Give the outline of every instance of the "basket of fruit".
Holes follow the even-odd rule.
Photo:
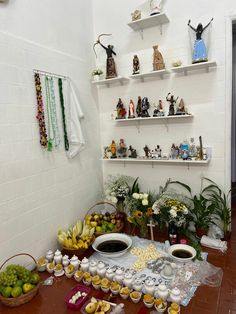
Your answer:
[[[94,235],[95,229],[94,227],[91,227],[86,224],[85,221],[78,220],[76,224],[72,227],[65,231],[61,230],[58,231],[58,240],[62,247],[62,253],[67,255],[71,258],[74,255],[80,256],[81,255],[85,253],[85,252],[94,241],[95,239]]]
[[[32,272],[24,267],[19,265],[13,264],[7,266],[5,271],[1,271],[6,263],[10,260],[18,256],[28,256],[33,259],[36,266],[36,260],[29,254],[25,253],[21,253],[11,257],[4,262],[0,267],[0,299],[1,303],[9,307],[16,307],[26,303],[33,299],[33,297],[38,293],[39,287],[40,277],[37,272]]]
[[[88,211],[86,216],[85,219],[86,224],[91,227],[95,228],[95,234],[96,236],[101,235],[107,233],[118,233],[122,231],[124,227],[125,217],[125,213],[123,212],[118,212],[116,206],[112,203],[105,201],[101,201],[92,206]],[[102,206],[103,208],[99,208],[99,206]],[[110,208],[107,208],[109,204]]]

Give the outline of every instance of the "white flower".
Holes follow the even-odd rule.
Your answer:
[[[147,199],[143,199],[142,201],[142,205],[147,206],[148,204],[148,200]]]
[[[153,212],[156,216],[157,215],[160,213],[160,207],[159,209],[156,205],[154,209],[153,207]]]
[[[177,212],[173,209],[171,209],[170,212],[171,217],[175,218],[176,216],[177,218]]]
[[[147,193],[143,193],[143,199],[147,199],[148,198],[148,194]]]
[[[118,201],[116,197],[112,197],[111,200],[115,205],[117,202]]]
[[[111,195],[112,196],[116,196],[116,193],[115,192],[111,192],[110,196]]]
[[[183,213],[186,214],[188,214],[188,210],[185,206],[183,209]]]
[[[176,211],[177,209],[177,207],[175,206],[173,206],[170,208]]]
[[[140,198],[140,194],[136,193],[133,193],[132,198],[133,196],[133,198],[138,200]]]

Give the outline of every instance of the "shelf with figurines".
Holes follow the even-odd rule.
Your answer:
[[[138,154],[136,148],[135,150],[131,144],[128,149],[123,138],[119,143],[116,143],[114,139],[109,146],[104,147],[104,155],[101,160],[105,161],[120,162],[131,162],[154,163],[167,163],[174,164],[201,165],[205,165],[209,163],[211,155],[211,148],[207,147],[203,147],[202,142],[202,138],[200,135],[199,140],[199,145],[195,145],[194,138],[190,138],[190,144],[186,139],[178,146],[173,143],[171,147],[169,153],[165,152],[163,153],[159,144],[154,149],[150,149],[147,144],[143,148],[144,154]]]
[[[105,79],[95,80],[92,81],[92,84],[99,86],[97,85],[107,85],[105,86],[110,87],[110,85],[116,84],[119,83],[121,85],[125,85],[123,84],[129,80],[129,78],[121,76],[117,76],[117,77]]]
[[[195,63],[189,65],[185,65],[173,66],[170,70],[175,73],[184,73],[186,76],[188,73],[188,72],[197,70],[204,69],[208,72],[210,67],[211,68],[216,67],[217,65],[216,61],[207,61],[203,62]],[[177,62],[176,64],[178,64]]]
[[[155,108],[153,112],[152,117],[149,112],[151,106],[148,97],[141,98],[139,95],[136,108],[132,99],[131,98],[128,109],[127,111],[120,97],[119,99],[114,113],[112,116],[114,121],[119,123],[126,122],[137,122],[144,121],[155,122],[159,120],[165,121],[172,120],[189,119],[193,119],[194,115],[188,112],[183,99],[182,98],[177,106],[177,102],[179,97],[175,98],[171,93],[168,93],[166,97],[166,101],[170,103],[169,108],[168,115],[165,114],[162,100],[159,100],[158,105],[155,104],[151,105]]]

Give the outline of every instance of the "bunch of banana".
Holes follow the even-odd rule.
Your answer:
[[[60,229],[58,232],[58,242],[66,248],[73,249],[78,249],[83,248],[87,249],[92,242],[95,230],[96,229],[89,226],[84,222],[83,224],[81,220],[78,220],[76,224],[71,228],[66,231],[64,231]]]

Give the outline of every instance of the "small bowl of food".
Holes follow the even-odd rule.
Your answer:
[[[133,291],[130,293],[130,297],[133,303],[138,303],[140,300],[142,296],[142,293],[138,291]]]
[[[121,288],[120,284],[116,282],[112,282],[110,288],[110,289],[112,293],[112,294],[117,295],[118,295]]]
[[[103,278],[101,281],[101,290],[106,293],[109,291],[110,287],[110,282],[107,278]]]
[[[168,254],[177,262],[184,263],[188,262],[192,260],[196,257],[196,250],[191,246],[184,244],[177,244],[170,246],[170,248],[168,250]]]
[[[84,279],[86,278],[83,278],[83,284],[87,286],[90,286],[92,282],[92,277],[87,277],[89,278]]]
[[[170,307],[168,309],[168,314],[179,314],[180,312],[180,305],[176,303],[172,303]]]
[[[100,289],[101,285],[101,280],[99,276],[100,275],[95,275],[97,276],[92,277],[92,285],[96,290]]]
[[[131,291],[130,290],[128,287],[123,287],[121,288],[119,293],[122,299],[127,299],[129,296]]]
[[[81,281],[83,277],[83,273],[84,275],[83,271],[79,270],[74,273],[74,278],[77,282],[81,282]]]
[[[65,274],[67,278],[72,278],[72,276],[73,276],[75,272],[75,268],[74,265],[70,264],[66,267],[65,268]]]
[[[166,310],[167,306],[167,302],[160,298],[156,298],[158,299],[155,299],[154,304],[155,308],[158,313],[164,313]]]
[[[143,297],[143,302],[147,308],[152,308],[154,303],[154,298],[153,296],[149,294],[145,294]]]
[[[54,262],[50,262],[52,263],[48,263],[46,267],[46,268],[49,273],[53,273],[54,272],[55,264]]]
[[[47,268],[48,260],[44,257],[40,257],[37,261],[37,270],[40,272],[42,272],[46,270]]]

